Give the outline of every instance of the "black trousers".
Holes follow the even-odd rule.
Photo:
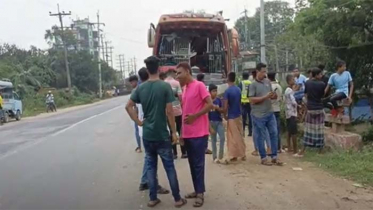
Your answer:
[[[245,132],[245,128],[248,124],[249,134],[250,135],[252,135],[252,127],[251,111],[251,107],[250,103],[242,103],[241,106],[242,112],[243,128],[244,133]]]
[[[339,93],[337,93],[332,95],[328,98],[326,102],[328,103],[329,102],[333,104],[333,108],[338,108],[338,101],[340,101],[347,98],[346,94],[341,92]],[[329,108],[331,108],[330,106]]]
[[[176,129],[178,133],[180,137],[181,136],[182,120],[182,116],[177,116],[175,117]],[[181,150],[182,154],[183,155],[187,154],[186,150],[184,146],[180,145]],[[176,155],[178,154],[177,149],[177,145],[173,145],[173,154]],[[170,141],[172,141],[172,133],[170,125],[169,124],[170,136]]]

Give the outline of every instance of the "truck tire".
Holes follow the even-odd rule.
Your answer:
[[[18,121],[20,121],[22,117],[20,112],[19,109],[16,113],[15,119]]]
[[[4,123],[8,123],[9,121],[9,115],[6,111],[4,114]]]

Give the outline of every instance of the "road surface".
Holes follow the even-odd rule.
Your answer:
[[[133,125],[123,107],[129,97],[120,97],[95,104],[47,115],[25,119],[20,122],[10,123],[0,128],[0,209],[147,209],[146,204],[148,200],[147,192],[139,192],[138,188],[143,162],[143,154],[134,153],[135,145]],[[207,156],[207,191],[204,209],[373,209],[373,195],[371,190],[353,188],[352,182],[333,177],[310,164],[299,162],[283,154],[282,158],[288,163],[284,168],[259,166],[257,157],[251,157],[245,162],[226,166],[212,164],[211,156]],[[182,194],[193,191],[187,161],[178,159],[176,163]],[[156,209],[174,209],[171,195],[159,196],[163,203]],[[162,185],[168,187],[163,168],[160,167],[159,178]],[[304,171],[293,171],[291,167],[302,167]],[[183,209],[193,209],[191,201]],[[251,140],[247,138],[247,144],[250,145]]]

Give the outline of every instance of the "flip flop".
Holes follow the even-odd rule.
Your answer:
[[[272,162],[273,165],[278,166],[283,166],[287,164],[283,162],[282,162],[277,159],[273,159]]]
[[[265,166],[272,166],[273,164],[266,159],[265,159],[261,161],[261,164]]]
[[[185,196],[186,199],[193,199],[197,197],[197,195],[194,191],[193,193],[190,193]]]
[[[179,204],[175,204],[176,209],[177,208],[180,208],[185,205],[187,204],[187,200],[182,198],[180,201],[183,203]]]
[[[158,194],[164,194],[162,195],[166,194],[169,194],[170,192],[170,191],[162,187],[159,187],[157,191]]]
[[[251,154],[254,156],[259,156],[259,155],[258,151],[253,151]]]
[[[158,199],[154,201],[149,201],[147,205],[148,207],[152,208],[156,206],[160,203],[162,202],[160,201],[162,200]]]

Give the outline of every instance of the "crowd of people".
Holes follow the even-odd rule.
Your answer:
[[[283,94],[283,89],[276,79],[276,73],[268,73],[266,64],[260,63],[250,77],[249,72],[244,72],[242,76],[243,80],[236,86],[236,72],[230,72],[227,76],[228,87],[222,97],[218,96],[218,87],[212,83],[207,88],[203,81],[203,75],[198,75],[197,80],[193,78],[191,66],[187,63],[179,63],[176,69],[171,69],[166,72],[159,73],[159,59],[152,56],[145,60],[146,68],[139,69],[138,76],[131,76],[130,81],[134,89],[126,108],[129,115],[135,124],[137,145],[136,152],[142,152],[141,145],[141,138],[145,152],[145,158],[140,187],[141,191],[149,189],[150,200],[148,206],[153,207],[160,203],[157,194],[167,194],[171,192],[159,185],[157,175],[158,155],[162,161],[175,202],[175,207],[182,207],[187,203],[187,199],[194,199],[193,207],[200,207],[204,205],[205,181],[205,155],[208,150],[208,140],[210,136],[212,149],[212,160],[219,165],[246,159],[245,131],[247,127],[248,135],[253,137],[254,149],[253,155],[260,156],[261,164],[267,166],[281,166],[285,164],[279,159],[278,154],[284,152],[281,140],[280,115],[283,102],[285,110],[287,137],[287,151],[293,153],[295,157],[302,157],[307,147],[311,147],[323,149],[324,143],[324,107],[328,107],[334,110],[338,109],[338,101],[345,98],[351,101],[353,86],[351,75],[346,70],[346,64],[342,61],[337,62],[337,71],[325,83],[325,76],[320,68],[311,69],[308,73],[308,78],[300,74],[299,70],[295,69],[292,74],[286,76],[287,87]],[[184,200],[181,196],[174,160],[178,158],[177,144],[179,144],[183,159],[188,159],[194,191],[186,195]],[[298,148],[297,108],[304,102],[307,108],[302,149]],[[226,137],[227,141],[228,158],[224,158]],[[336,94],[328,95],[332,86],[336,89]],[[226,128],[223,120],[227,122]]]

